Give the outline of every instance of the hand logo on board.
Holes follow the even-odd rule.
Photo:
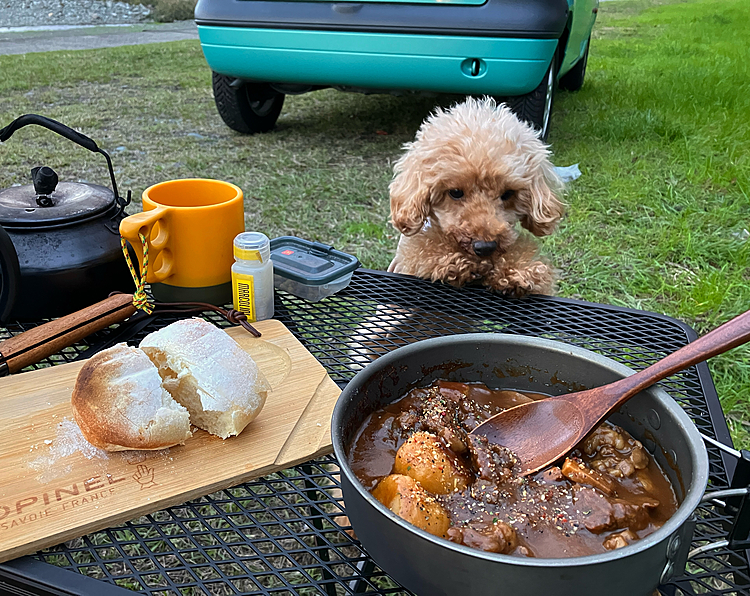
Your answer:
[[[141,490],[146,488],[150,488],[156,485],[154,478],[154,469],[142,464],[138,465],[136,473],[131,477],[138,482],[141,486]]]

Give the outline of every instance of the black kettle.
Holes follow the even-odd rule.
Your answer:
[[[30,113],[18,118],[0,131],[0,142],[6,142],[16,130],[30,124],[42,126],[95,153],[100,153],[106,158],[112,189],[94,184],[74,182],[59,182],[57,173],[49,166],[35,167],[31,173],[33,184],[0,190],[0,324],[12,321],[37,320],[65,315],[104,299],[112,290],[133,291],[133,282],[120,246],[119,226],[131,197],[129,191],[126,200],[119,196],[110,156],[90,138],[54,120]]]

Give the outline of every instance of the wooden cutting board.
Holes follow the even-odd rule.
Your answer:
[[[255,323],[263,337],[256,339],[239,326],[226,331],[254,358],[272,386],[261,414],[237,437],[224,440],[197,429],[186,444],[155,452],[106,453],[89,446],[79,434],[69,402],[76,377],[83,363],[71,363],[0,379],[0,498],[0,562],[14,558],[279,470],[331,451],[330,418],[340,390],[317,361],[279,321],[272,320]]]

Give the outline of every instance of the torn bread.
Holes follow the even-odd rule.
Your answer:
[[[157,366],[164,386],[178,402],[189,410],[192,424],[222,438],[237,435],[258,415],[264,405],[269,385],[256,363],[230,336],[214,325],[201,319],[193,318],[176,322],[145,337],[139,346]]]
[[[143,351],[122,343],[100,352],[88,360],[79,372],[72,395],[72,405],[76,421],[86,439],[95,446],[109,451],[138,450],[156,450],[182,443],[191,436],[189,414],[186,408],[176,402],[164,387],[157,368]]]

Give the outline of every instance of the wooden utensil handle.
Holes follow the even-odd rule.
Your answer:
[[[135,313],[132,294],[116,294],[89,307],[44,324],[6,340],[0,343],[0,376],[13,373],[56,353],[93,333],[117,322],[121,322]]]
[[[703,336],[702,336],[640,372],[606,386],[606,393],[611,404],[619,405],[643,389],[677,372],[734,348],[750,341],[750,311],[746,311]]]

